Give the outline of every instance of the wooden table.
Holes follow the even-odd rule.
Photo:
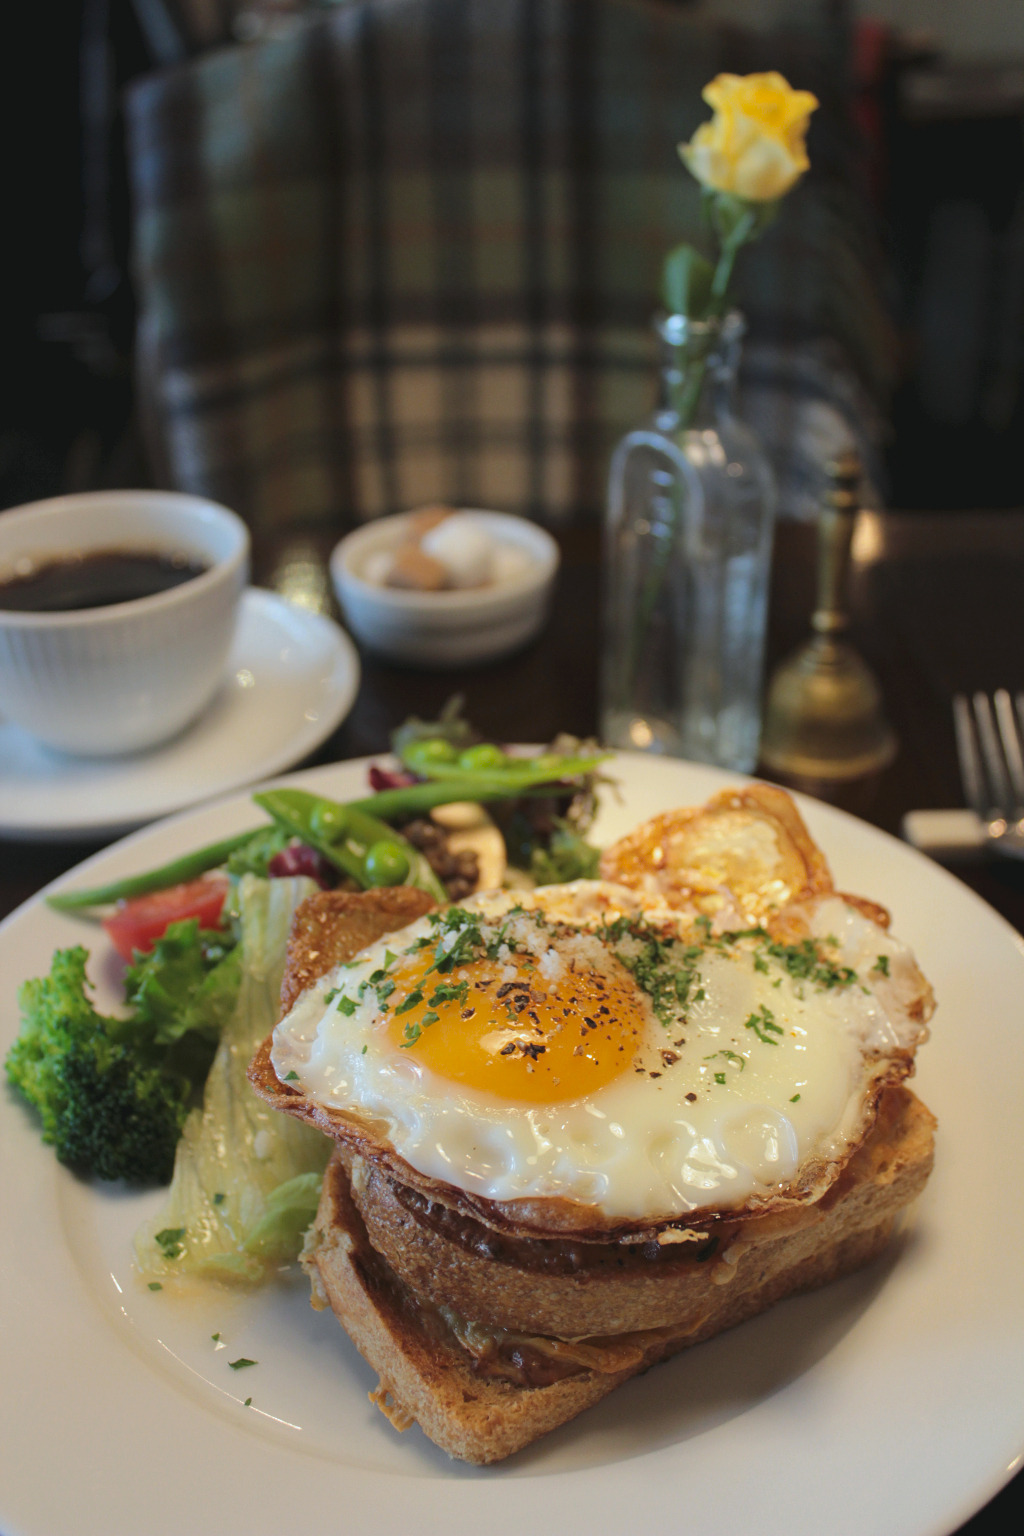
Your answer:
[[[876,671],[901,747],[892,765],[871,782],[851,786],[839,803],[898,836],[905,811],[961,804],[950,711],[951,694],[961,688],[1024,687],[1024,511],[990,514],[862,514],[855,541],[851,599],[852,639]],[[544,637],[518,656],[479,670],[418,673],[364,657],[363,683],[353,712],[311,761],[326,762],[387,750],[389,733],[411,713],[433,719],[453,691],[464,695],[466,715],[491,739],[545,741],[561,730],[585,737],[596,733],[599,641],[599,541],[595,524],[571,527],[562,533],[563,566],[553,615]],[[812,529],[787,523],[778,530],[773,586],[770,652],[773,663],[806,638],[814,593],[814,541]],[[0,842],[0,917],[6,914],[93,849],[87,844]],[[957,866],[956,873],[1024,934],[1024,866],[979,857]],[[288,588],[310,553],[322,559],[332,540],[321,537],[301,545],[256,544],[255,572],[264,585]],[[1020,1476],[962,1530],[973,1536],[991,1536],[1007,1516],[1020,1530],[1024,1513],[1024,1476]]]

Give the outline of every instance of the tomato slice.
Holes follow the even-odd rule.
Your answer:
[[[130,964],[134,951],[146,953],[151,950],[171,923],[191,918],[197,918],[202,929],[217,929],[221,924],[221,914],[230,883],[224,875],[212,875],[120,902],[111,916],[104,919],[103,926],[119,955]]]

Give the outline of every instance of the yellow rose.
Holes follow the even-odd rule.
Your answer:
[[[775,201],[785,195],[809,166],[805,143],[810,114],[819,104],[811,92],[793,90],[780,74],[773,72],[744,76],[720,74],[704,90],[703,97],[716,113],[712,120],[699,126],[690,142],[677,146],[682,159],[695,178],[705,186],[755,202]]]

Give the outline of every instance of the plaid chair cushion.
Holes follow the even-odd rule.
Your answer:
[[[766,239],[743,255],[741,299],[749,317],[746,413],[779,464],[783,512],[803,516],[816,503],[822,455],[852,435],[869,451],[890,365],[890,339],[834,83],[819,54],[800,43],[738,34],[667,5],[628,0],[366,0],[313,20],[279,40],[228,48],[138,82],[128,99],[142,389],[173,484],[232,504],[257,527],[340,525],[430,501],[508,509],[550,522],[600,510],[612,444],[651,410],[656,376],[652,325],[663,253],[698,230],[698,191],[674,149],[707,114],[699,91],[717,71],[778,67],[822,98],[810,145],[814,168]]]

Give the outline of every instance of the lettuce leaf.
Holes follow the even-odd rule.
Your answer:
[[[305,878],[265,880],[248,873],[239,881],[239,989],[236,1007],[224,1030],[207,1080],[202,1109],[190,1114],[179,1142],[172,1183],[160,1211],[136,1233],[136,1260],[145,1277],[162,1281],[174,1276],[203,1275],[255,1283],[297,1257],[303,1232],[313,1219],[321,1176],[332,1146],[321,1133],[268,1107],[253,1092],[245,1073],[254,1051],[276,1022],[287,939],[294,908],[317,887]]]

